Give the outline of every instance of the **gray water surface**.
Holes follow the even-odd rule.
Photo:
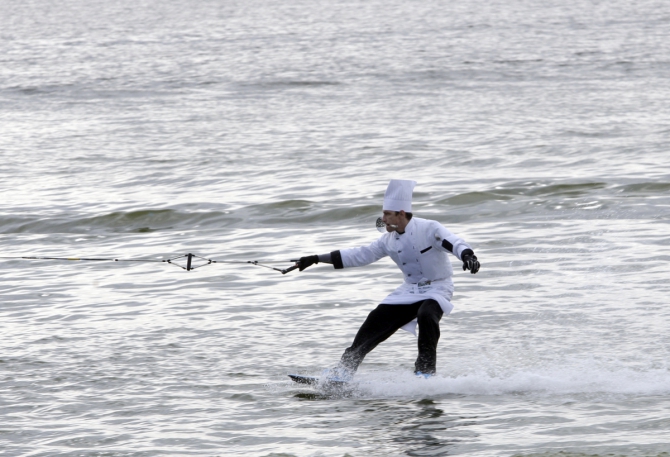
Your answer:
[[[199,1],[0,1],[0,238],[3,250],[0,262],[0,448],[6,456],[293,456],[657,456],[670,454],[669,287],[670,233],[670,83],[670,8],[665,2],[439,1]],[[412,376],[416,337],[399,332],[367,356],[350,391],[330,392],[290,383],[287,373],[317,374],[335,364],[369,311],[403,279],[389,258],[364,268],[335,271],[325,264],[285,275],[266,268],[232,261],[266,260],[283,269],[297,257],[372,243],[386,185],[391,178],[416,179],[414,214],[440,221],[472,244],[483,266],[474,277],[455,264],[455,312],[442,320],[437,376],[426,381]],[[188,253],[220,261],[188,272],[167,263],[24,260],[12,257],[35,256],[163,260]]]

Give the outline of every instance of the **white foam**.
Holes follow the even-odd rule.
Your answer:
[[[452,376],[437,375],[428,379],[419,378],[410,373],[393,371],[360,373],[355,377],[363,396],[413,396],[455,394],[476,395],[538,394],[547,396],[573,394],[622,394],[645,395],[665,394],[670,392],[670,372],[667,368],[657,369],[639,370],[628,368],[607,368],[595,366],[588,367],[572,365],[568,367],[556,367],[532,369],[526,368],[504,374],[492,374],[485,370]]]

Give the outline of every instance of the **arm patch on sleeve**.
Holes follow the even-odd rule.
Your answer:
[[[442,242],[442,247],[446,249],[450,252],[453,253],[453,246],[450,242],[445,239]]]
[[[341,254],[339,250],[338,250],[336,251],[331,252],[331,258],[335,269],[344,269]]]

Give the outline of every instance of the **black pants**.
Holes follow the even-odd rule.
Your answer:
[[[369,314],[365,321],[358,331],[351,346],[346,349],[339,364],[354,373],[367,354],[379,344],[387,339],[401,327],[417,317],[419,330],[418,337],[418,357],[415,363],[415,371],[433,374],[436,370],[436,353],[437,345],[440,335],[439,322],[443,314],[441,307],[435,300],[430,299],[407,305],[389,305],[381,304]]]

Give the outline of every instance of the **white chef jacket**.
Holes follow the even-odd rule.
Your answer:
[[[367,265],[389,255],[404,274],[404,282],[383,300],[380,304],[410,304],[429,299],[435,299],[447,316],[453,309],[451,302],[454,287],[452,279],[453,269],[446,253],[450,252],[460,260],[464,250],[471,248],[464,240],[450,232],[440,222],[413,217],[407,225],[403,234],[388,232],[369,245],[360,247],[340,250],[343,268]],[[416,319],[401,328],[416,335]]]

